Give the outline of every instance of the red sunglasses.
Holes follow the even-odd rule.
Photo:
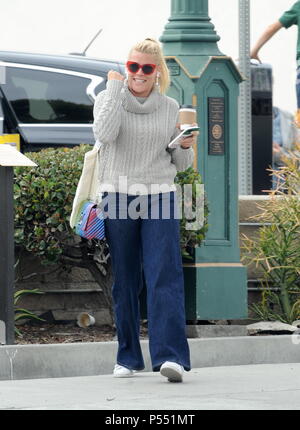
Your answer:
[[[140,65],[139,63],[131,61],[127,61],[126,65],[128,69],[131,73],[136,74],[141,68],[145,75],[150,75],[155,71],[156,65],[154,64],[146,64]]]

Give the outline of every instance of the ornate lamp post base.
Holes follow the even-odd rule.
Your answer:
[[[184,265],[185,277],[187,320],[241,319],[247,316],[247,270],[240,262],[238,211],[238,107],[239,84],[244,80],[231,58],[223,55],[219,50],[217,44],[219,37],[216,33],[208,15],[208,0],[171,0],[171,16],[161,39],[173,83],[168,94],[182,104],[194,104],[197,108],[198,122],[201,131],[195,146],[196,160],[195,167],[201,173],[205,186],[210,213],[208,221],[210,226],[203,245],[195,250],[195,258],[192,264]]]

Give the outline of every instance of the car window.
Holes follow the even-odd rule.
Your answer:
[[[96,96],[102,91],[106,89],[106,87],[107,79],[104,79],[104,81],[100,83],[100,84],[96,86],[94,91]]]
[[[89,78],[80,77],[67,74],[21,68],[7,67],[6,72],[6,83],[2,88],[7,98],[10,102],[15,112],[18,119],[21,123],[93,123],[93,102],[88,96],[86,90],[91,81]]]

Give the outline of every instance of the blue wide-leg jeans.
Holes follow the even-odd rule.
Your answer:
[[[117,363],[130,369],[139,370],[145,368],[139,339],[140,323],[139,296],[143,287],[143,271],[147,290],[147,308],[149,347],[153,370],[157,372],[165,361],[175,362],[183,366],[186,370],[190,370],[190,362],[189,349],[185,331],[184,285],[180,243],[179,219],[176,215],[177,205],[175,192],[141,196],[135,196],[118,193],[103,193],[103,207],[104,211],[106,235],[110,251],[114,281],[112,289],[112,293],[118,341]],[[168,215],[164,210],[167,205],[170,210]],[[142,197],[142,204],[136,204],[138,198],[140,202]]]

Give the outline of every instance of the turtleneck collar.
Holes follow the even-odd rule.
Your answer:
[[[155,87],[150,94],[143,103],[140,103],[134,95],[129,91],[127,80],[125,80],[124,83],[124,90],[123,88],[124,97],[122,101],[122,104],[125,110],[134,113],[146,114],[151,113],[158,109],[160,103],[159,101],[161,96],[158,90]]]

